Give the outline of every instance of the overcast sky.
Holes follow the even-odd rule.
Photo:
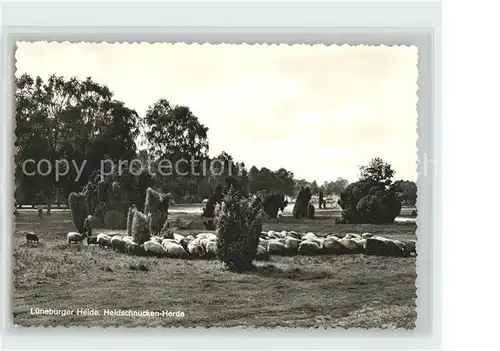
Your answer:
[[[178,44],[93,44],[39,43],[18,43],[16,76],[26,72],[34,76],[39,75],[44,79],[51,74],[84,78],[90,76],[97,82],[108,85],[118,99],[123,101],[142,116],[150,105],[160,98],[166,98],[170,103],[189,106],[202,123],[209,127],[210,155],[215,156],[223,150],[248,166],[267,167],[274,170],[284,166],[298,177],[321,182],[342,177],[354,182],[358,175],[358,166],[366,163],[373,157],[379,156],[391,163],[396,171],[395,179],[416,180],[417,70],[417,47],[351,46],[298,46]]]

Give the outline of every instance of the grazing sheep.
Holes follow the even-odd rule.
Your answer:
[[[313,241],[306,240],[301,242],[298,248],[298,253],[300,254],[307,255],[311,255],[318,254],[320,251],[320,245],[314,241]]]
[[[276,233],[275,231],[271,230],[270,229],[267,233],[267,237],[272,238],[277,238]]]
[[[334,237],[327,237],[323,242],[321,249],[322,252],[328,254],[341,254],[345,251],[345,247],[337,240],[339,239],[334,239]]]
[[[301,241],[307,241],[314,242],[320,246],[322,245],[324,239],[322,238],[315,237],[317,238],[315,238],[309,237],[305,238]]]
[[[167,245],[164,243],[169,243],[180,244],[179,242],[173,239],[163,239],[161,245],[162,243],[162,247],[163,246]]]
[[[301,235],[298,233],[294,231],[290,231],[289,233],[288,231],[288,236],[291,237],[293,237],[297,239],[301,239]]]
[[[344,239],[355,239],[360,238],[362,237],[358,234],[354,233],[349,233],[344,236]]]
[[[259,238],[259,245],[260,245],[267,249],[268,247],[269,240],[267,239]]]
[[[38,237],[35,233],[31,232],[26,232],[25,235],[26,241],[27,243],[32,242],[39,242],[39,238]]]
[[[362,253],[364,252],[364,248],[366,240],[367,239],[361,238],[356,238],[352,240],[354,240],[358,246],[359,252]]]
[[[135,242],[139,245],[149,240],[150,236],[150,228],[151,216],[150,214],[146,215],[137,210],[133,211],[133,216],[131,233],[133,237]]]
[[[128,241],[134,241],[134,238],[131,236],[125,236],[121,238],[123,239],[121,240]]]
[[[334,234],[329,234],[328,237],[332,237],[332,236],[338,239],[341,239],[345,237],[347,235],[344,233],[332,233]]]
[[[256,255],[256,260],[260,261],[268,259],[270,254],[263,246],[259,245],[258,244]]]
[[[206,246],[206,256],[210,258],[212,258],[216,257],[217,247],[217,242],[215,241],[209,241]]]
[[[344,238],[337,241],[340,243],[343,247],[344,246],[346,254],[347,253],[355,253],[360,251],[360,248],[356,241],[352,239],[348,239]]]
[[[292,253],[296,253],[301,242],[302,241],[293,237],[286,237],[285,240],[285,248],[287,252]]]
[[[127,240],[126,242],[121,236],[113,236],[110,241],[110,245],[114,252],[115,251],[116,251],[124,253]]]
[[[217,240],[217,236],[215,234],[211,233],[201,233],[197,235],[196,234],[196,238],[202,239],[206,239]]]
[[[363,236],[361,237],[365,239],[373,237],[374,235],[370,233],[366,232],[367,233],[364,233],[360,236]]]
[[[389,246],[390,250],[390,256],[401,257],[407,256],[408,254],[403,243],[402,242],[397,240],[390,239],[385,243]]]
[[[108,247],[111,245],[111,237],[103,233],[101,233],[97,235],[97,242],[99,246],[99,247],[103,248]]]
[[[314,233],[310,232],[302,236],[302,240],[313,239],[317,239],[317,237]]]
[[[414,240],[408,240],[403,243],[406,244],[407,250],[411,253],[415,253],[416,255],[416,241]]]
[[[132,255],[138,255],[140,250],[140,244],[137,243],[133,241],[128,241],[124,242],[124,249],[125,253]]]
[[[69,232],[67,235],[67,239],[68,245],[71,245],[72,242],[79,243],[80,243],[87,237],[86,233],[81,234],[76,232]]]
[[[183,239],[184,239],[186,238],[182,235],[174,233],[173,235],[173,239],[179,242]]]
[[[286,254],[287,249],[286,251],[285,243],[277,239],[272,239],[274,240],[270,240],[268,244],[268,250],[270,254],[276,254],[281,255]]]
[[[204,246],[199,243],[195,242],[191,242],[187,244],[187,248],[190,255],[191,253],[191,256],[198,258],[205,256],[205,250]]]
[[[145,252],[158,257],[162,257],[166,255],[166,253],[162,245],[156,241],[147,241],[143,244]]]
[[[97,242],[97,237],[95,236],[93,237],[87,237],[87,245],[90,246],[91,244],[95,245],[99,244]]]
[[[166,255],[173,258],[186,258],[188,257],[188,253],[186,251],[183,247],[183,246],[177,243],[170,242],[166,242],[165,239],[162,244],[162,245],[166,252]]]
[[[150,238],[150,241],[155,242],[161,245],[163,239],[157,236],[154,236]]]
[[[368,255],[386,256],[390,256],[391,250],[390,246],[387,244],[387,240],[383,238],[377,237],[378,238],[373,237],[371,238],[366,239],[365,246],[365,253]]]

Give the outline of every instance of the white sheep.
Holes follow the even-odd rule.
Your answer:
[[[205,256],[205,246],[200,243],[192,241],[193,242],[188,243],[187,248],[188,248],[188,252],[194,257],[200,258],[204,256]]]
[[[322,252],[329,254],[340,254],[344,252],[345,250],[344,246],[334,237],[327,237],[323,242],[323,244],[321,248]]]
[[[167,241],[163,240],[162,245],[166,252],[166,255],[170,257],[177,258],[184,258],[188,257],[188,254],[180,244]]]
[[[128,241],[134,241],[134,240],[133,236],[124,236],[123,235],[122,240],[127,242]]]
[[[287,236],[293,237],[297,239],[301,239],[301,235],[298,233],[294,231],[289,231],[291,232],[288,232]]]
[[[185,237],[179,234],[174,233],[173,235],[173,239],[179,242],[184,239],[185,239]]]
[[[217,242],[215,241],[210,241],[207,243],[206,250],[206,255],[209,257],[214,257],[216,256],[217,248]]]
[[[349,233],[344,236],[344,239],[354,239],[361,238],[361,235],[354,233]]]
[[[367,232],[365,233],[364,233],[360,236],[363,236],[361,237],[365,239],[370,238],[374,236],[372,233]]]
[[[339,243],[343,245],[347,252],[354,253],[359,251],[360,249],[360,247],[355,240],[344,238],[339,240]]]
[[[149,241],[155,242],[161,245],[163,239],[157,236],[152,236]]]
[[[125,252],[125,244],[126,242],[121,236],[117,235],[115,236],[113,236],[110,241],[110,245],[114,252],[115,251],[122,252],[122,253]]]
[[[298,248],[298,253],[305,255],[309,255],[316,254],[320,252],[320,245],[314,241],[308,240],[306,240],[301,242]]]
[[[215,234],[211,233],[201,233],[195,236],[197,237],[195,238],[200,239],[207,239],[216,240],[217,238],[217,236]]]
[[[306,234],[302,236],[302,240],[312,239],[313,240],[317,239],[317,237],[314,233],[310,232],[306,233]]]
[[[277,239],[273,239],[268,242],[268,250],[270,254],[285,254],[286,252],[286,250],[285,243]]]
[[[269,253],[263,246],[259,245],[258,244],[256,255],[256,260],[264,260],[268,259],[269,255]]]
[[[149,240],[151,241],[147,241],[143,244],[145,252],[146,252],[158,257],[162,257],[166,255],[166,253],[162,245],[156,241],[155,241]]]
[[[285,240],[285,247],[288,252],[292,253],[296,253],[301,242],[302,241],[293,237],[286,237]]]
[[[109,247],[111,243],[111,237],[103,233],[101,233],[97,235],[97,241],[98,245],[102,248],[107,247]]]
[[[69,232],[67,235],[67,241],[69,246],[72,243],[70,242],[81,243],[86,237],[87,239],[87,234],[85,233],[81,234],[76,232]]]
[[[269,240],[267,239],[259,238],[259,245],[260,245],[267,249],[268,247]]]

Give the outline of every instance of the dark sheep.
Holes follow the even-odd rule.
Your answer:
[[[27,244],[28,243],[31,242],[39,242],[39,239],[37,235],[33,233],[29,232],[28,231],[25,235]]]

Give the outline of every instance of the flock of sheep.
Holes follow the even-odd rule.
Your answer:
[[[271,230],[260,234],[256,260],[266,259],[270,255],[298,255],[337,254],[362,254],[382,256],[407,257],[416,254],[416,244],[415,240],[402,241],[385,238],[368,233],[361,234],[351,233],[343,235],[339,234],[330,234],[325,237],[320,237],[312,233],[301,234],[294,231],[285,231],[277,232]],[[87,238],[88,245],[97,245],[102,248],[108,248],[119,252],[142,256],[146,255],[160,257],[183,258],[215,258],[217,246],[217,235],[212,233],[200,233],[195,236],[191,235],[185,236],[178,234],[173,234],[173,238],[164,238],[160,236],[153,236],[140,245],[134,241],[134,236],[101,233],[94,237]],[[71,231],[68,235],[68,244],[75,242],[82,242],[87,236]]]
[[[403,241],[390,239],[374,235],[370,233],[358,234],[354,233],[342,234],[330,234],[325,237],[320,237],[311,232],[305,234],[301,234],[294,231],[286,231],[278,232],[270,230],[266,233],[262,233],[259,244],[264,249],[272,255],[287,255],[300,254],[304,255],[327,254],[352,254],[357,253],[370,255],[385,256],[406,257],[416,255],[416,240],[411,240]]]

